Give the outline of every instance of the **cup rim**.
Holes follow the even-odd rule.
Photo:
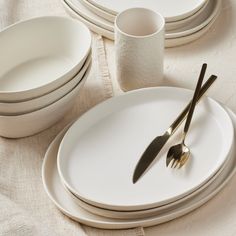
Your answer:
[[[163,29],[165,25],[165,20],[164,18],[159,12],[151,10],[152,9],[140,7],[136,7],[134,8],[129,8],[121,12],[116,16],[115,21],[115,30],[120,32],[122,34],[129,37],[136,38],[141,38],[139,39],[151,37],[161,32]],[[120,16],[128,11],[132,11],[130,10],[143,10],[151,12],[157,15],[161,20],[161,24],[160,28],[153,33],[145,35],[140,36],[127,33],[121,30],[120,27],[118,27],[117,21]]]

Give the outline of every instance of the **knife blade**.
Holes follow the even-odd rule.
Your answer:
[[[180,114],[163,135],[155,137],[145,150],[138,162],[135,168],[133,176],[133,183],[135,184],[145,172],[151,165],[157,156],[169,139],[174,133],[180,125],[185,119],[187,115],[192,99]],[[214,75],[211,75],[209,79],[205,82],[200,91],[197,102],[199,102],[202,97],[215,81],[218,77]]]

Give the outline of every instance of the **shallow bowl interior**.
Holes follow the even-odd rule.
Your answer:
[[[91,43],[91,36],[88,28],[79,22],[65,17],[50,16],[35,18],[21,22],[7,28],[0,33],[0,52],[1,50],[0,61],[1,66],[0,75],[0,100],[13,100],[17,99],[22,100],[27,99],[31,96],[36,96],[48,92],[48,90],[54,89],[64,83],[75,74],[83,64],[90,49]],[[43,88],[33,92],[35,94],[29,94],[28,92],[38,88]],[[14,96],[18,92],[25,92],[18,97]],[[7,97],[8,93],[13,96]]]

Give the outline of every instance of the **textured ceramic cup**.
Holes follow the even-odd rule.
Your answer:
[[[163,16],[158,13],[148,9],[142,8],[131,8],[122,12],[116,17],[115,24],[115,41],[116,75],[120,85],[121,89],[125,91],[145,87],[151,87],[160,85],[162,81],[163,77],[164,44],[164,40],[165,34],[164,30],[165,22]]]

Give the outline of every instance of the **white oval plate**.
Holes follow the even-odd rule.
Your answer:
[[[92,109],[77,120],[68,131],[61,144],[58,154],[58,168],[60,176],[68,189],[81,199],[88,203],[102,208],[114,210],[142,210],[160,206],[177,200],[189,194],[207,182],[221,167],[225,161],[231,149],[234,135],[232,123],[227,113],[212,99],[206,98],[197,106],[193,121],[192,128],[187,137],[186,143],[191,149],[192,157],[182,171],[174,171],[170,168],[166,168],[165,163],[167,148],[163,147],[163,151],[159,156],[158,161],[140,181],[134,185],[132,179],[134,169],[143,152],[153,138],[157,135],[163,134],[191,98],[192,94],[189,90],[167,87],[160,87],[133,91],[106,101]],[[173,139],[172,144],[179,141],[179,132]]]
[[[76,204],[77,204],[86,210],[96,215],[98,215],[110,218],[119,219],[134,219],[150,217],[156,215],[158,215],[169,210],[179,206],[181,204],[183,204],[189,199],[203,191],[207,187],[218,178],[221,174],[229,169],[231,164],[232,164],[233,156],[235,155],[235,151],[234,148],[233,148],[224,164],[216,174],[205,184],[197,189],[197,190],[182,198],[169,204],[164,205],[156,208],[146,209],[148,210],[130,211],[121,211],[109,210],[102,208],[97,207],[87,203],[83,201],[77,197],[68,189],[64,186],[68,193]]]
[[[98,16],[94,13],[85,7],[80,1],[76,0],[65,0],[66,3],[76,12],[84,18],[89,21],[105,29],[112,31],[114,31],[114,24]]]
[[[172,209],[162,214],[156,216],[135,220],[119,220],[103,217],[90,213],[82,208],[73,201],[70,196],[61,183],[57,168],[57,153],[61,141],[68,128],[67,127],[56,137],[49,147],[45,155],[42,167],[42,177],[44,188],[52,202],[67,216],[81,223],[94,227],[105,229],[126,229],[140,226],[147,227],[163,223],[184,215],[200,207],[212,198],[226,185],[236,172],[236,160],[235,155],[232,159],[233,163],[228,171],[223,172],[211,185],[202,192],[189,200],[177,208]],[[236,129],[236,117],[234,113],[228,109],[227,109],[233,121],[235,131]]]
[[[155,0],[129,0],[131,1],[123,0],[116,1],[108,0],[88,0],[90,3],[110,13],[115,15],[122,11],[123,11],[129,8],[134,8],[138,7],[149,8],[162,14],[167,22],[175,21],[186,18],[191,15],[198,11],[204,4],[206,0],[177,0],[179,1],[173,0],[159,0],[158,2]]]
[[[117,219],[134,219],[145,218],[153,216],[156,216],[174,208],[176,208],[181,204],[192,198],[203,191],[218,178],[220,178],[219,176],[224,172],[228,172],[229,168],[232,163],[233,158],[235,154],[235,148],[233,148],[224,164],[216,174],[205,184],[199,188],[197,190],[182,198],[169,204],[164,205],[156,208],[146,209],[148,210],[130,211],[121,211],[109,210],[102,208],[97,207],[87,203],[83,201],[77,197],[65,186],[64,187],[67,191],[73,201],[80,206],[89,212],[93,213],[93,214],[105,217]]]

